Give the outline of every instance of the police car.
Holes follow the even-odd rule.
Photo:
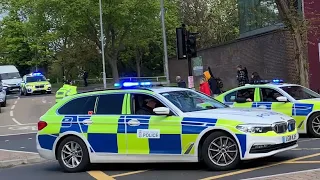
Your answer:
[[[46,79],[46,77],[40,73],[36,72],[38,73],[33,73],[23,76],[23,80],[21,84],[20,85],[20,94],[23,95],[30,95],[34,93],[46,93],[51,94],[51,85],[48,79]]]
[[[235,168],[242,160],[246,160],[267,157],[297,147],[298,136],[294,120],[289,116],[267,110],[231,108],[205,95],[190,89],[170,87],[142,87],[152,83],[146,82],[124,82],[120,88],[82,93],[66,97],[57,103],[43,115],[38,123],[37,144],[37,149],[41,157],[58,161],[63,169],[68,172],[75,172],[84,170],[89,163],[140,163],[163,162],[196,162],[203,161],[211,170],[227,170]]]
[[[276,79],[274,80],[263,80],[258,82],[233,89],[226,92],[216,97],[217,100],[233,107],[258,108],[262,108],[275,111],[281,113],[285,114],[294,118],[297,124],[298,132],[303,134],[308,133],[315,137],[320,138],[320,95],[317,93],[305,87],[295,84],[288,84],[283,82],[283,80]]]
[[[7,98],[6,97],[6,92],[3,87],[1,80],[0,82],[0,114],[1,112],[1,107],[6,107]]]

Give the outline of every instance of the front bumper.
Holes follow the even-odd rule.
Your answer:
[[[296,132],[292,133],[286,133],[282,135],[274,136],[257,136],[247,135],[246,139],[247,141],[246,145],[245,147],[241,146],[242,151],[246,152],[241,154],[244,156],[242,158],[243,160],[247,160],[259,158],[268,157],[278,153],[292,149],[298,147],[297,140],[299,138],[299,134]],[[290,135],[293,135],[295,134],[297,138],[295,140],[284,143],[282,138]]]
[[[6,92],[10,92],[19,91],[20,90],[20,86],[18,85],[14,85],[16,86],[6,86],[5,85],[4,90],[6,90]]]
[[[47,87],[46,86],[42,87],[38,87],[40,88],[32,87],[26,87],[26,92],[31,94],[34,93],[47,92],[51,92],[51,87]]]
[[[0,92],[0,103],[3,103],[6,99],[6,90],[5,92],[4,90]]]

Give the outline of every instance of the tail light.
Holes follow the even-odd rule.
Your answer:
[[[42,130],[43,129],[47,126],[47,123],[44,121],[39,121],[38,124],[38,131]]]

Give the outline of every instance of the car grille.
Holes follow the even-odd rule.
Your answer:
[[[290,120],[287,122],[280,122],[273,124],[273,131],[275,131],[275,132],[280,134],[280,133],[291,132],[295,130],[295,120]]]
[[[37,85],[39,86],[35,86],[35,88],[44,88],[44,85]]]

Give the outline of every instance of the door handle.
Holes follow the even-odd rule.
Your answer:
[[[139,126],[140,124],[140,122],[136,119],[130,119],[132,120],[128,121],[128,125],[131,126]]]
[[[81,122],[85,125],[89,125],[92,124],[92,121],[89,119],[87,119]]]

